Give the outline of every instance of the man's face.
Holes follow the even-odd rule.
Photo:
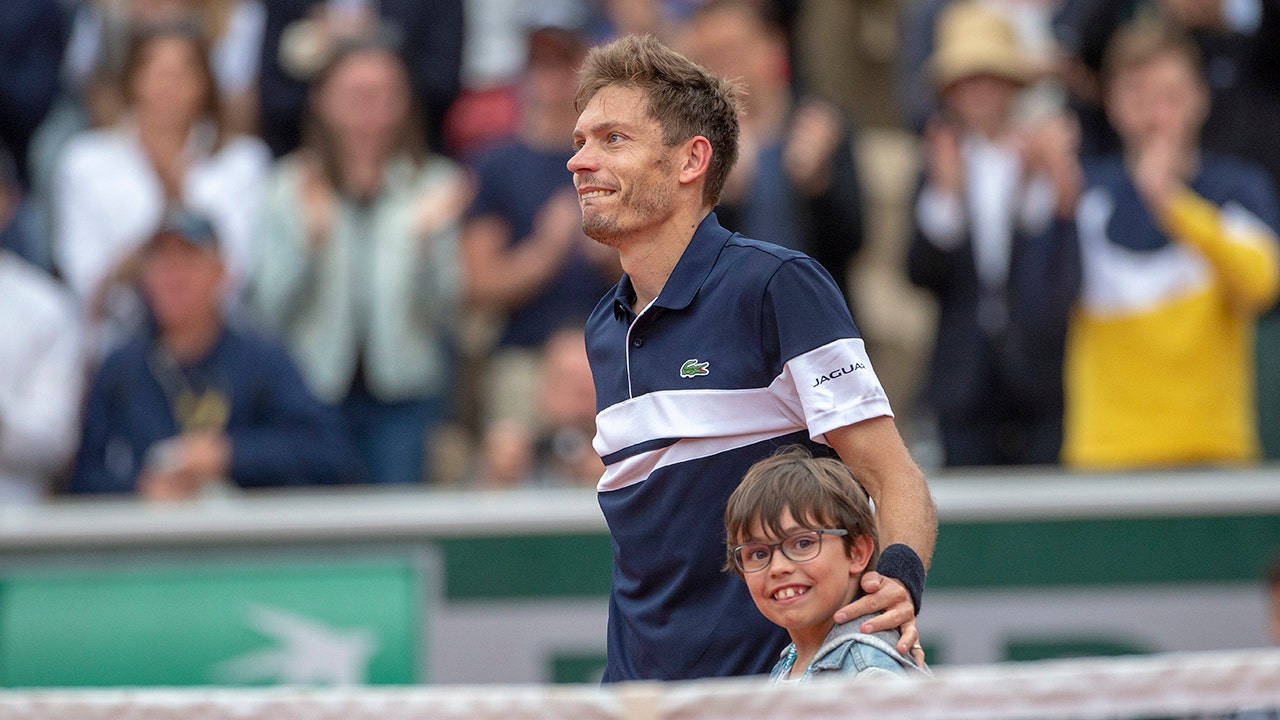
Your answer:
[[[199,47],[193,40],[180,36],[166,36],[150,41],[143,52],[143,58],[131,80],[131,89],[137,110],[149,118],[160,119],[169,124],[182,125],[194,122],[202,112],[209,92],[208,79],[204,76],[199,55]]]
[[[616,246],[630,237],[659,225],[671,216],[673,195],[678,183],[678,170],[673,159],[673,150],[664,144],[660,124],[648,114],[645,94],[639,89],[614,85],[605,87],[595,94],[580,115],[573,134],[575,153],[566,166],[572,172],[582,211],[584,233],[601,243]]]
[[[409,112],[409,93],[403,71],[394,56],[380,51],[354,53],[334,69],[316,98],[317,111],[323,121],[336,135],[344,150],[379,153],[385,152],[393,146]]]
[[[1176,54],[1164,54],[1145,64],[1122,71],[1115,78],[1107,94],[1107,111],[1112,124],[1128,148],[1140,148],[1155,140],[1174,141],[1183,145],[1192,145],[1196,140],[1208,108],[1207,93],[1187,61]]]
[[[167,235],[157,239],[147,251],[142,270],[142,287],[154,317],[162,331],[204,321],[219,311],[223,277],[223,264],[215,251],[193,245],[176,236]]]
[[[943,92],[943,98],[947,109],[965,131],[976,132],[995,138],[1008,124],[1014,101],[1019,91],[1019,86],[1011,80],[988,74],[979,74],[962,78],[950,84]]]

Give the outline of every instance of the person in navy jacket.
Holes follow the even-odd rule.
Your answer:
[[[346,481],[354,477],[353,455],[336,416],[311,396],[283,348],[266,338],[228,326],[220,308],[225,267],[211,223],[204,217],[178,208],[170,212],[139,254],[139,283],[152,320],[144,331],[108,356],[95,376],[86,405],[81,446],[69,490],[78,493],[139,493],[148,499],[184,499],[226,483],[242,487],[297,485]]]

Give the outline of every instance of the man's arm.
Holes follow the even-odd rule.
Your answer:
[[[935,507],[922,472],[911,458],[899,435],[891,417],[881,416],[826,432],[826,440],[834,448],[875,502],[881,550],[896,544],[905,545],[915,552],[926,571],[929,566],[937,536],[937,520]],[[837,612],[836,621],[840,622],[881,610],[883,614],[865,623],[861,629],[865,632],[874,632],[895,627],[903,629],[897,649],[904,654],[908,654],[919,638],[915,626],[915,606],[904,584],[899,580],[868,571],[863,578],[864,596]]]
[[[581,212],[575,197],[568,191],[552,197],[539,213],[530,236],[512,248],[507,244],[511,233],[507,223],[495,215],[480,215],[469,221],[462,232],[462,252],[467,281],[467,298],[474,304],[504,310],[521,304],[540,292],[559,270],[581,235]]]
[[[1236,204],[1233,209],[1221,209],[1189,189],[1178,189],[1165,205],[1162,224],[1174,238],[1198,250],[1213,266],[1227,291],[1241,309],[1254,313],[1264,312],[1274,304],[1280,288],[1280,251],[1275,234],[1260,220]]]
[[[914,550],[928,569],[937,534],[936,512],[923,473],[911,458],[890,416],[880,416],[827,432],[827,439],[875,502],[882,548],[897,543],[906,544]]]
[[[824,441],[836,450],[876,503],[881,548],[880,573],[865,573],[861,585],[869,595],[836,613],[839,622],[887,608],[887,613],[863,625],[864,632],[900,627],[904,630],[900,647],[910,649],[916,638],[913,600],[906,588],[912,588],[918,600],[936,536],[936,519],[931,497],[920,469],[913,463],[894,426],[888,402],[834,281],[814,260],[805,258],[784,261],[768,281],[761,314],[765,352],[783,359],[781,375],[787,380],[779,400],[792,406],[815,440]],[[881,573],[895,577],[898,581],[882,582]]]
[[[72,299],[59,294],[46,312],[27,313],[26,317],[34,321],[28,330],[9,339],[20,346],[17,363],[6,368],[7,377],[0,377],[0,470],[21,475],[47,477],[57,471],[75,451],[80,431],[80,406],[83,388],[81,359],[82,355],[81,336]]]

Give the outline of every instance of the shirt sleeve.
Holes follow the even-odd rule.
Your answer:
[[[828,431],[880,416],[893,416],[887,398],[875,373],[851,316],[833,280],[819,264],[807,257],[785,261],[769,281],[764,296],[764,337],[775,341],[781,369],[774,388],[779,399],[804,420],[811,438],[820,442]]]
[[[6,369],[12,374],[0,383],[0,469],[44,477],[56,471],[74,452],[79,433],[79,406],[83,387],[81,365],[81,337],[70,298],[59,296],[50,300],[47,308],[31,308],[32,325],[16,335],[19,346],[25,346],[25,352],[15,353],[19,361]]]
[[[85,139],[88,135],[82,135],[67,144],[56,172],[53,204],[54,224],[53,252],[59,269],[65,281],[82,303],[87,305],[102,281],[110,272],[113,265],[128,251],[115,248],[112,243],[102,241],[99,225],[103,220],[102,213],[98,211],[96,194],[92,187],[94,180],[102,180],[93,163],[94,148]]]
[[[1230,294],[1244,306],[1262,311],[1273,303],[1280,288],[1280,250],[1275,233],[1263,220],[1240,203],[1232,201],[1219,208],[1193,192],[1187,191],[1174,198],[1166,212],[1165,221],[1172,235],[1200,251],[1213,266]]]

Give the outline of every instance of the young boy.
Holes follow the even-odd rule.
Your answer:
[[[895,648],[900,633],[895,629],[870,635],[858,631],[866,616],[836,626],[832,618],[837,610],[854,600],[862,573],[873,568],[879,551],[875,522],[866,497],[845,465],[836,459],[811,457],[803,448],[795,447],[753,464],[727,502],[725,519],[728,554],[725,570],[735,572],[744,580],[755,603],[765,617],[787,630],[792,640],[770,675],[775,682],[802,680],[819,673],[840,672],[867,678],[904,675],[921,670]]]

